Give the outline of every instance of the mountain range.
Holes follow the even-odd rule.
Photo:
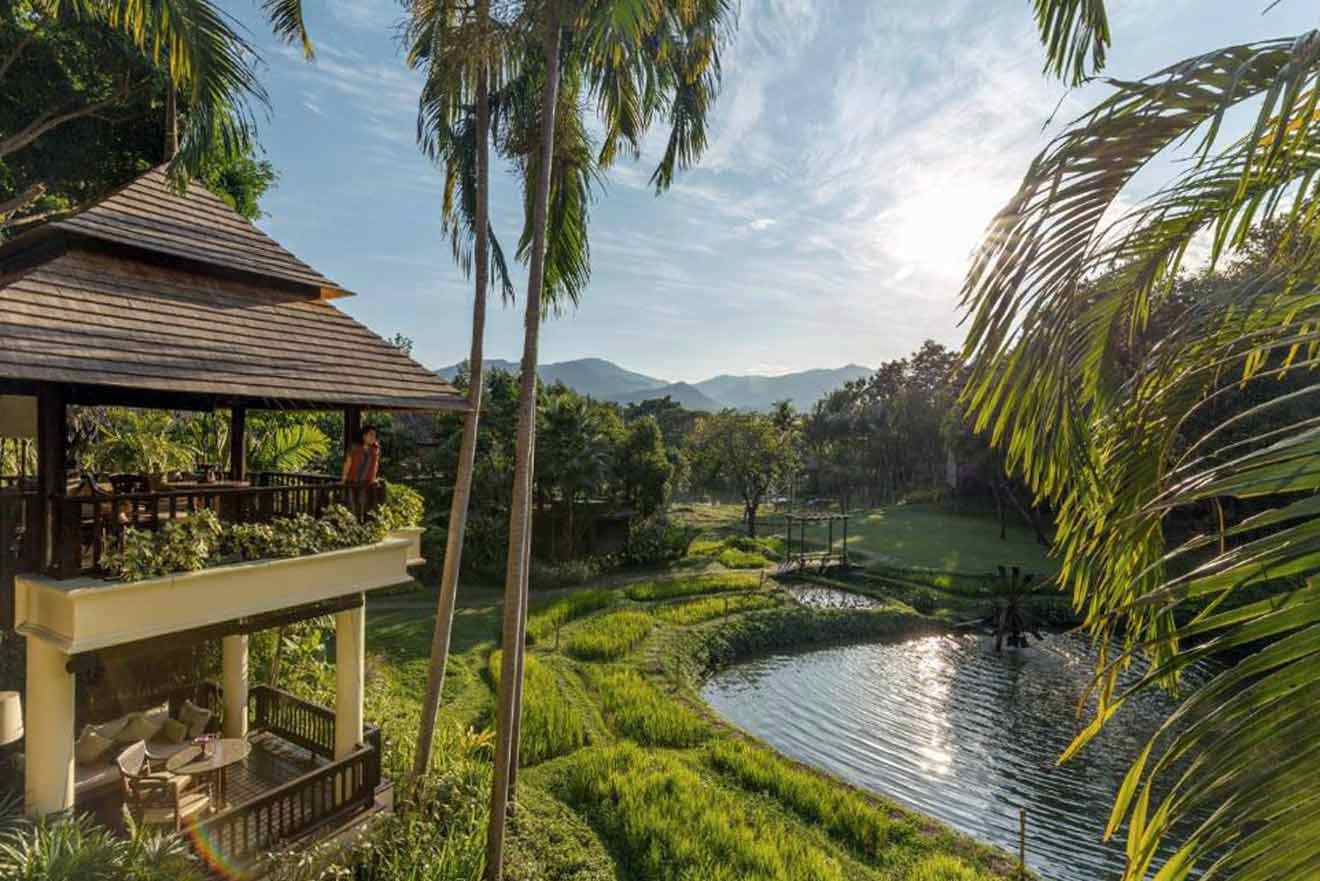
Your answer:
[[[596,399],[628,404],[668,396],[690,410],[715,411],[726,408],[745,410],[767,410],[777,401],[788,399],[800,410],[809,409],[818,399],[848,382],[872,374],[872,369],[853,364],[833,369],[815,369],[774,376],[752,375],[720,375],[696,383],[674,382],[628,370],[605,359],[584,358],[539,365],[538,375],[546,383],[561,382],[578,392]],[[518,363],[499,359],[487,359],[487,370],[517,371]],[[455,364],[436,371],[443,378],[452,379],[461,365]]]

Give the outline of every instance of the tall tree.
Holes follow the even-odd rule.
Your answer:
[[[707,484],[725,487],[737,493],[742,501],[749,537],[756,537],[758,511],[770,491],[787,478],[795,464],[795,453],[790,433],[781,431],[769,416],[726,410],[702,418],[690,440],[694,466]]]
[[[677,170],[694,163],[706,146],[706,117],[718,87],[719,56],[734,11],[728,0],[704,0],[681,4],[646,4],[631,0],[547,0],[535,9],[533,33],[539,48],[539,124],[534,142],[510,147],[523,158],[528,224],[522,246],[529,266],[519,409],[518,435],[505,592],[503,663],[486,872],[488,879],[501,879],[506,816],[518,733],[518,708],[523,650],[520,637],[525,617],[527,566],[531,535],[531,491],[536,409],[536,372],[543,296],[586,277],[585,219],[588,177],[575,151],[557,148],[560,134],[573,136],[570,148],[585,142],[587,128],[581,117],[589,95],[603,121],[604,137],[596,162],[607,168],[624,148],[639,155],[642,136],[658,114],[666,113],[671,133],[652,178],[659,192],[669,187]],[[561,89],[575,100],[560,115]],[[552,195],[556,222],[550,226]],[[583,224],[564,222],[577,217]]]
[[[1194,688],[1133,764],[1118,792],[1107,835],[1127,824],[1127,880],[1149,878],[1160,843],[1180,828],[1187,830],[1157,878],[1301,881],[1317,874],[1315,779],[1320,770],[1315,721],[1320,705],[1320,420],[1314,414],[1320,328],[1320,31],[1199,53],[1140,80],[1111,81],[1112,94],[1053,141],[1031,165],[1015,197],[994,220],[963,287],[970,320],[966,352],[973,369],[964,397],[978,428],[988,430],[1012,467],[1056,509],[1063,575],[1101,651],[1096,716],[1067,753],[1078,751],[1133,695],[1158,684],[1173,685],[1191,663],[1227,651],[1238,657],[1202,687]],[[1213,264],[1249,254],[1251,227],[1272,218],[1284,232],[1250,269],[1195,294],[1170,327],[1152,323],[1178,294],[1178,275],[1194,238],[1206,235]],[[1136,173],[1201,133],[1184,172],[1116,222],[1108,221]],[[1104,19],[1101,0],[1036,0],[1043,25]],[[1049,31],[1052,64],[1064,70],[1077,58],[1066,26]],[[1213,515],[1184,538],[1169,542],[1169,525],[1180,513],[1200,508]],[[1239,138],[1223,143],[1224,120],[1242,113],[1250,126]],[[1151,664],[1130,688],[1117,680],[1139,655]],[[1248,389],[1261,396],[1245,410],[1217,406]]]
[[[176,93],[180,96],[183,139],[173,165],[183,183],[217,158],[249,155],[252,144],[252,103],[266,104],[266,95],[253,70],[258,57],[226,13],[207,0],[161,0],[148,4],[128,0],[18,0],[0,9],[0,231],[35,212],[39,218],[97,194],[104,176],[117,185],[139,170],[142,137],[151,137],[164,155],[163,129],[139,124],[143,115],[165,122],[166,107]],[[311,57],[298,0],[268,0],[264,7],[278,35],[301,42]],[[61,147],[74,141],[83,149],[72,152]]]
[[[476,457],[477,438],[484,379],[483,356],[487,290],[491,273],[489,203],[490,90],[492,71],[502,69],[489,0],[478,0],[472,8],[444,0],[415,0],[410,8],[410,65],[425,68],[427,77],[419,105],[419,137],[425,149],[447,169],[443,220],[451,235],[455,257],[474,275],[473,316],[468,371],[468,405],[457,464],[426,691],[424,696],[413,773],[419,777],[429,768],[436,719],[443,690]],[[463,261],[471,240],[471,262]]]

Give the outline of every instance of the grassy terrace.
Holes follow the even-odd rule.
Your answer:
[[[1057,564],[1046,556],[1046,549],[1038,544],[1032,531],[1013,513],[1008,517],[1005,539],[1000,540],[998,519],[983,512],[961,512],[942,505],[917,503],[851,511],[848,546],[856,564],[968,573],[992,572],[999,565],[1017,565],[1030,572],[1051,573],[1057,571]],[[683,505],[678,516],[703,532],[691,551],[695,556],[704,551],[717,557],[726,549],[715,547],[723,540],[742,532],[740,505]],[[758,519],[758,536],[772,549],[783,549],[784,521],[781,515],[764,509]],[[824,528],[808,531],[808,541],[825,542]]]
[[[525,881],[734,881],[988,881],[1016,876],[1010,860],[928,820],[790,762],[724,725],[700,702],[695,690],[705,669],[774,645],[921,631],[932,623],[898,602],[870,611],[814,612],[800,608],[760,575],[702,574],[575,591],[535,605],[528,628],[537,634],[528,655],[518,812],[513,821],[508,877]],[[499,594],[491,590],[466,590],[455,621],[454,646],[436,750],[436,789],[425,794],[436,827],[399,819],[379,840],[377,870],[359,878],[473,879],[484,831],[491,739],[493,687],[498,671]],[[369,615],[369,716],[383,721],[394,748],[388,752],[396,780],[409,763],[434,618],[430,598],[416,594],[376,601]],[[425,866],[418,874],[400,871],[400,860]]]

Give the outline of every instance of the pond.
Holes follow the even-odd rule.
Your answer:
[[[858,645],[763,657],[720,672],[704,685],[703,696],[721,716],[791,757],[937,818],[960,831],[1017,854],[1019,807],[1027,810],[1027,864],[1049,881],[1111,881],[1122,876],[1123,835],[1106,844],[1101,839],[1115,792],[1131,760],[1174,705],[1165,695],[1152,690],[1124,709],[1079,756],[1061,768],[1055,762],[1076,731],[1076,706],[1093,670],[1094,656],[1084,636],[1053,634],[1023,650],[995,654],[990,637],[968,634],[919,638],[896,643]],[[839,599],[800,597],[810,604],[841,604]]]

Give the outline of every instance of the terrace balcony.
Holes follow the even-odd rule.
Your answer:
[[[266,855],[342,837],[360,828],[370,818],[392,807],[392,784],[381,775],[382,743],[379,728],[365,725],[361,744],[344,756],[336,756],[336,712],[262,684],[249,690],[243,736],[252,747],[246,758],[217,772],[225,775],[223,801],[214,802],[184,830],[195,852],[217,876],[232,879],[260,875]],[[80,767],[74,809],[91,815],[113,829],[123,830],[125,801],[117,770],[111,763],[104,769]],[[184,698],[209,706],[215,713],[211,731],[238,728],[225,718],[220,687],[206,683],[173,692],[167,699],[173,713]]]

